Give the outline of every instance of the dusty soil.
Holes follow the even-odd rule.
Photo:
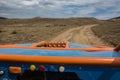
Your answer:
[[[103,40],[110,43],[111,44],[115,46],[117,46],[120,42],[120,20],[110,20],[108,21],[104,21],[104,23],[100,23],[100,24],[94,27],[92,27],[92,30],[95,34],[96,35]]]
[[[42,18],[34,18],[32,19],[0,19],[0,44],[18,44],[31,43],[35,43],[41,41],[49,41],[63,32],[69,29],[78,27],[79,26],[86,24],[90,24],[99,23],[99,21],[93,18],[74,18],[62,19],[58,19]]]
[[[94,46],[111,46],[107,43],[109,43],[115,46],[120,42],[120,20],[98,20],[94,18],[71,18],[61,19],[41,18],[37,17],[39,18],[25,19],[0,19],[0,44],[18,44],[31,43],[35,43],[41,41],[67,41],[65,40],[76,43],[91,45]],[[97,24],[99,25],[96,25]]]
[[[51,41],[68,41],[80,44],[82,44],[94,46],[113,46],[108,43],[102,40],[98,37],[92,32],[91,28],[98,25],[99,24],[94,24],[92,25],[87,25],[81,26],[77,28],[73,28],[66,31],[58,36]]]

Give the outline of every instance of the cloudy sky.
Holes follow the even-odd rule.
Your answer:
[[[4,17],[13,18],[30,18],[38,16],[44,17],[55,18],[60,18],[77,17],[94,17],[98,19],[108,19],[114,17],[120,16],[120,0],[0,0],[0,16]]]

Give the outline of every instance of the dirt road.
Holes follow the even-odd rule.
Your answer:
[[[91,25],[86,25],[75,28],[70,29],[63,33],[58,36],[51,41],[67,41],[76,43],[89,45],[96,46],[111,46],[111,45],[105,42],[99,38],[92,32],[91,27],[93,27],[97,25],[98,24],[95,24]]]

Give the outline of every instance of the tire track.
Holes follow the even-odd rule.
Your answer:
[[[92,25],[86,25],[75,28],[70,29],[63,33],[58,36],[52,40],[50,41],[67,41],[75,43],[88,45],[95,46],[113,46],[111,45],[106,42],[105,42],[99,38],[92,32],[91,28],[97,25],[98,24],[94,24]]]

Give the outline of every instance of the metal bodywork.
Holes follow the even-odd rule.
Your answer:
[[[45,71],[48,71],[49,73],[49,69],[51,66],[55,68],[51,71],[54,72],[59,72],[59,68],[60,66],[64,66],[65,67],[65,71],[63,72],[73,72],[82,80],[120,80],[120,76],[119,78],[120,72],[120,67],[119,69],[120,63],[120,53],[118,49],[116,50],[118,51],[114,51],[114,48],[100,47],[94,47],[90,46],[82,45],[71,43],[66,43],[66,47],[35,47],[39,44],[43,43],[45,42],[39,42],[41,43],[33,44],[29,44],[11,45],[4,45],[0,46],[0,70],[4,70],[5,72],[5,74],[4,75],[0,75],[0,80],[7,79],[13,79],[17,80],[18,79],[17,77],[18,75],[22,75],[26,70],[29,70],[30,65],[33,64],[36,66],[36,70],[39,70],[39,66],[42,65],[46,66],[45,67]],[[9,67],[11,67],[11,66],[15,67],[19,67],[22,69],[20,74],[11,74],[9,71]],[[55,42],[54,44],[56,44]],[[54,80],[54,76],[53,79]]]

